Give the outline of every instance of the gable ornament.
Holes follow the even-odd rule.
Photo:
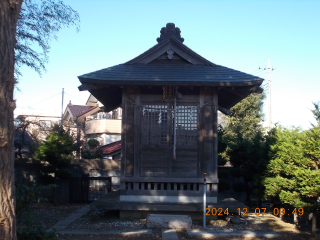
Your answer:
[[[160,34],[161,32],[161,34],[159,38],[157,38],[157,41],[158,43],[167,38],[171,36],[175,37],[176,39],[182,43],[184,42],[184,38],[181,38],[181,32],[180,28],[177,27],[176,28],[174,23],[168,23],[167,22],[166,27],[161,28]]]
[[[170,49],[170,50],[167,51],[167,55],[168,59],[172,59],[173,57],[174,51]]]

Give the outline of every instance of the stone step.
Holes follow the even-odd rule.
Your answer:
[[[146,220],[148,229],[149,228],[156,228],[175,229],[187,229],[191,228],[192,222],[192,218],[188,215],[178,215],[158,214],[149,214]]]
[[[162,240],[179,240],[179,239],[175,230],[173,229],[162,229]]]

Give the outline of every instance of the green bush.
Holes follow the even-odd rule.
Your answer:
[[[224,178],[228,178],[229,174],[229,171],[224,169],[218,168],[218,173],[219,179]]]
[[[97,159],[97,158],[99,159],[103,157],[103,151],[100,149],[98,149],[94,151],[88,149],[84,149],[86,150],[83,150],[81,155],[83,159]]]
[[[233,183],[233,190],[236,192],[244,192],[246,191],[246,187],[245,183],[241,182],[236,182],[238,183]]]
[[[218,156],[218,166],[224,166],[227,162],[228,161],[224,158],[220,156],[220,153]]]
[[[94,149],[100,145],[99,141],[95,139],[89,139],[87,143],[90,148],[90,149]]]
[[[222,191],[229,190],[231,186],[230,185],[229,181],[226,181],[228,180],[221,178],[223,179],[219,179],[219,183],[218,185],[219,191]]]
[[[40,144],[38,151],[37,159],[48,162],[48,165],[43,166],[41,170],[43,174],[42,179],[50,183],[54,182],[55,178],[64,179],[69,179],[72,175],[72,171],[68,168],[70,168],[71,159],[73,158],[72,153],[74,149],[73,146],[73,140],[69,133],[59,126],[55,125],[51,131],[49,135],[46,140]]]
[[[231,172],[232,176],[238,178],[242,177],[243,172],[241,168],[233,168]]]

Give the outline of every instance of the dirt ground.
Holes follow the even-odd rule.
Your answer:
[[[86,205],[87,204],[58,204],[54,205],[51,203],[37,203],[32,205],[32,212],[34,216],[34,221],[35,219],[34,225],[41,225],[46,229],[47,229],[53,226],[60,221],[65,219]]]
[[[290,219],[285,219],[287,222],[282,221],[279,217],[267,213],[263,216],[253,216],[253,220],[248,222],[248,226],[236,226],[231,223],[229,223],[223,219],[221,219],[216,222],[212,223],[214,228],[221,227],[237,229],[250,230],[249,228],[265,230],[267,229],[272,230],[281,235],[279,239],[300,240],[313,240],[320,239],[320,232],[318,232],[317,237],[313,237],[310,233],[311,229],[310,226],[297,229],[293,223],[290,223]],[[84,206],[84,204],[79,204],[53,205],[49,203],[43,204],[34,204],[33,209],[36,221],[35,224],[39,225],[43,225],[46,229],[51,227],[59,221],[65,219],[73,213]],[[133,240],[161,240],[161,229],[152,229],[152,235],[128,235],[124,236],[116,235],[59,235],[58,240],[94,240],[109,239],[126,240],[124,239]],[[88,225],[88,228],[96,228],[94,224],[99,224],[104,223],[110,230],[110,223],[115,222],[121,222],[120,219],[116,220],[114,214],[107,215],[105,214],[95,215],[95,213],[89,213],[79,220],[79,225],[84,224]],[[177,233],[180,240],[196,239],[196,238],[188,236],[184,230],[179,230]],[[233,240],[248,239],[268,239],[266,238],[224,237],[219,237],[217,238],[204,238],[207,239],[228,239]],[[142,220],[131,219],[126,221],[139,222],[145,222]],[[139,225],[138,228],[146,228],[146,227]],[[114,228],[119,230],[119,226]],[[195,221],[194,224],[198,224]],[[216,224],[218,221],[219,225]]]

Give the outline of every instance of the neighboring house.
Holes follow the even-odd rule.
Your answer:
[[[30,123],[28,127],[27,132],[33,137],[40,140],[44,140],[48,134],[48,132],[55,124],[59,124],[60,123],[61,115],[56,111],[40,110],[30,109],[29,111],[25,111],[18,114],[15,118],[15,124],[18,129],[21,124],[23,124]]]
[[[121,140],[101,146],[98,148],[101,149],[103,151],[104,159],[108,159],[119,160],[120,162],[121,148]]]
[[[105,145],[117,141],[121,140],[121,122],[122,112],[120,107],[112,111],[108,112],[104,112],[104,106],[94,97],[90,95],[85,105],[73,105],[70,101],[65,110],[63,116],[64,126],[68,126],[76,132],[77,139],[79,148],[77,150],[77,156],[80,156],[80,144],[83,140],[85,142],[90,139],[95,139],[99,141],[100,145]]]
[[[15,111],[15,121],[14,121],[16,129],[15,134],[15,150],[16,156],[22,154],[23,154],[23,157],[29,157],[28,152],[32,153],[31,149],[34,141],[41,140],[45,140],[48,135],[49,131],[53,126],[55,124],[59,124],[61,117],[60,113],[58,111],[46,109],[36,109],[26,108],[28,109],[17,108]]]

